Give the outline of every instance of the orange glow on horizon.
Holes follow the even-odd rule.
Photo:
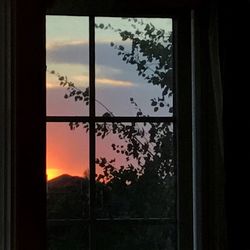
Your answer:
[[[47,181],[48,181],[56,177],[61,175],[60,170],[61,169],[47,167],[46,171],[47,177]]]
[[[89,164],[88,155],[89,155],[88,144],[88,135],[82,130],[80,128],[72,131],[69,127],[68,123],[47,123],[47,143],[46,164],[47,180],[50,180],[56,177],[61,175],[66,174],[73,176],[79,176],[83,177],[85,174]]]
[[[68,123],[55,123],[47,123],[47,130],[46,165],[47,179],[48,181],[63,174],[67,174],[72,176],[87,177],[89,176],[89,149],[88,144],[89,142],[88,133],[80,127],[74,130],[70,130]],[[113,142],[119,142],[118,136],[111,135],[104,139],[97,137],[96,142],[96,157],[107,157],[108,160],[116,158],[116,166],[124,165],[125,159],[119,155],[115,154],[111,146]],[[103,174],[103,170],[100,166],[96,165],[96,174]]]

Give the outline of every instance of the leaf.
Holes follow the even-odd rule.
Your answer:
[[[152,100],[151,105],[152,106],[156,106],[157,104],[158,103],[154,100]]]
[[[163,96],[167,95],[168,91],[168,87],[165,87],[162,93],[162,97]]]
[[[79,101],[83,100],[83,97],[79,96],[75,96],[75,101]]]
[[[127,146],[127,150],[130,151],[132,150],[133,146],[132,144],[128,144]]]
[[[101,116],[106,117],[111,117],[111,114],[107,112],[106,112]]]
[[[115,162],[115,158],[111,160],[110,159],[110,163],[114,163]]]
[[[158,107],[154,107],[154,112],[157,112],[158,111]]]
[[[125,48],[121,45],[120,44],[119,49],[123,51],[124,49]]]
[[[159,35],[163,34],[162,33],[159,29],[156,34]]]

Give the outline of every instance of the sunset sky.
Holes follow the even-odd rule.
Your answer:
[[[136,69],[133,65],[125,64],[117,54],[117,51],[109,45],[112,42],[122,45],[129,50],[130,44],[126,42],[122,42],[119,34],[108,30],[96,29],[96,41],[95,45],[96,53],[96,99],[102,103],[112,111],[115,116],[136,116],[136,111],[130,103],[130,97],[134,98],[139,106],[145,114],[159,116],[171,115],[163,110],[155,114],[150,104],[150,99],[160,96],[161,90],[159,87],[150,85],[137,75]],[[54,70],[62,75],[66,75],[70,81],[74,82],[77,87],[83,90],[89,85],[88,24],[88,17],[52,16],[47,16],[46,23],[46,32],[47,66],[48,70]],[[79,128],[72,131],[67,123],[47,123],[47,170],[48,180],[65,173],[72,175],[83,176],[88,172],[89,160],[89,156],[88,133],[83,129]],[[88,116],[88,107],[84,106],[82,102],[76,102],[73,100],[63,98],[66,92],[65,88],[61,87],[55,75],[47,73],[47,115],[54,116]],[[118,138],[108,136],[105,140],[97,139],[97,157],[102,155],[112,157],[113,152],[110,144]],[[100,18],[96,18],[96,23],[110,24],[116,27],[127,30],[131,30],[130,23],[126,20],[118,18]],[[167,33],[172,30],[172,19],[146,19],[143,22],[151,22],[158,28],[164,29]],[[96,115],[101,115],[106,111],[96,102]],[[169,100],[171,106],[172,100]]]

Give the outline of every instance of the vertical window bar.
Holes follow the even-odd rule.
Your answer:
[[[91,119],[91,120],[95,120],[93,119],[95,116],[95,18],[92,16],[90,16],[89,19],[89,65],[90,83],[89,85],[90,89],[90,107],[89,111]]]
[[[176,69],[175,73],[176,81],[176,96],[177,100],[176,105],[176,127],[177,149],[177,198],[177,226],[178,250],[193,250],[193,214],[192,179],[192,133],[191,135],[192,127],[192,121],[191,116],[192,112],[191,99],[191,57],[190,20],[190,12],[188,11],[178,17],[178,21],[175,24],[175,57]]]
[[[197,199],[196,180],[196,167],[197,169],[196,160],[196,132],[196,122],[195,105],[196,107],[195,98],[195,64],[194,57],[195,59],[194,42],[195,44],[194,35],[194,12],[192,9],[191,14],[191,61],[192,69],[191,67],[192,87],[192,154],[193,160],[192,164],[193,186],[193,234],[193,244],[194,250],[198,250],[197,245],[197,212],[196,208],[197,204],[196,203]]]
[[[176,202],[176,218],[178,218],[179,197],[178,188],[178,174],[179,174],[177,154],[177,122],[176,124],[177,117],[177,90],[177,86],[176,67],[177,63],[176,38],[176,32],[177,20],[175,19],[171,19],[173,20],[172,25],[173,40],[172,41],[173,50],[172,54],[173,62],[172,60],[173,76],[173,118],[176,118],[173,122],[173,147],[174,153],[173,155],[174,165],[176,169],[176,182],[175,186],[176,190],[176,198],[175,196]],[[179,235],[178,228],[178,224],[177,226],[177,236],[176,234],[177,249],[179,249],[178,246],[178,239]]]
[[[90,171],[89,175],[90,181],[90,215],[90,221],[89,234],[90,240],[89,238],[90,250],[95,249],[95,193],[95,118],[94,120],[95,114],[95,19],[92,15],[89,18],[89,62],[90,82],[89,86],[90,90],[90,107],[89,114],[90,112],[89,135],[89,143],[90,147],[89,151],[90,157],[89,156],[90,162]]]
[[[197,36],[196,35],[197,27],[195,19],[196,19],[195,12],[193,9],[191,12],[191,56],[192,70],[191,68],[192,77],[192,144],[192,148],[193,166],[192,170],[193,176],[193,230],[194,250],[197,250],[201,249],[202,230],[201,217],[201,185],[200,181],[201,179],[201,168],[199,168],[201,161],[200,157],[201,153],[200,149],[201,147],[199,138],[200,126],[199,122],[200,118],[200,111],[199,107],[200,99],[200,88],[198,83],[199,75],[197,72],[200,72],[198,63],[196,62],[197,56],[198,58],[197,51],[197,44],[200,44]]]

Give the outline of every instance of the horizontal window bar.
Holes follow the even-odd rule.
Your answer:
[[[109,225],[116,224],[142,224],[158,224],[156,225],[163,224],[167,224],[165,223],[172,224],[176,224],[177,222],[177,220],[173,218],[140,218],[122,219],[118,218],[112,219],[107,218],[103,219],[96,219],[94,220],[95,224],[111,224]],[[62,225],[70,225],[82,223],[86,224],[90,223],[90,219],[48,219],[48,221],[49,225],[53,226],[54,224],[55,226]]]
[[[140,218],[122,219],[117,218],[113,219],[110,219],[106,218],[104,219],[96,219],[96,223],[99,224],[116,224],[114,223],[123,224],[158,224],[173,223],[177,223],[177,220],[173,218]]]
[[[46,119],[47,122],[88,122],[92,121],[97,122],[173,122],[175,121],[175,117],[95,117],[77,116],[47,116]]]

